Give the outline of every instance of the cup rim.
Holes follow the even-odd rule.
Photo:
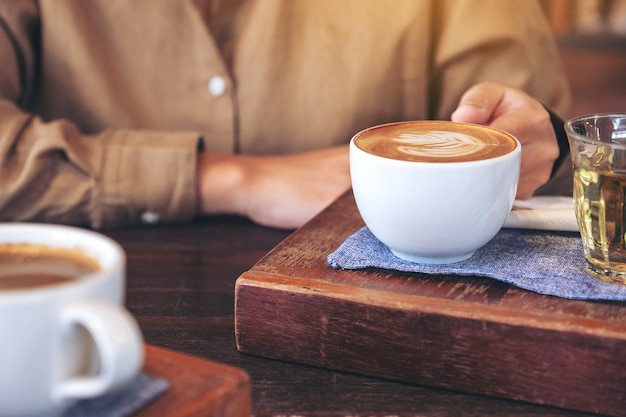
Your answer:
[[[591,137],[579,134],[574,130],[573,125],[587,119],[605,119],[618,117],[626,119],[626,113],[616,112],[602,112],[600,113],[593,113],[576,116],[571,118],[565,122],[564,127],[566,134],[570,137],[574,137],[578,140],[597,145],[604,145],[611,144],[612,147],[626,149],[626,142],[614,142],[610,141],[608,142]]]
[[[474,123],[460,122],[455,122],[447,120],[426,120],[412,120],[392,122],[375,125],[361,130],[352,136],[350,141],[350,145],[359,151],[374,158],[379,158],[401,164],[422,165],[432,167],[439,166],[449,168],[452,166],[460,166],[486,164],[507,158],[515,157],[516,154],[521,153],[521,143],[512,133],[493,127]],[[455,124],[469,126],[473,128],[487,129],[501,133],[514,140],[516,145],[510,152],[495,157],[470,161],[450,161],[442,162],[414,161],[392,158],[368,152],[356,145],[355,141],[357,137],[369,131],[389,126],[404,124],[421,124],[424,123],[431,123],[444,125]]]
[[[124,251],[120,244],[109,237],[92,230],[66,225],[43,223],[13,222],[0,222],[0,245],[6,243],[30,243],[71,249],[82,250],[86,255],[96,259],[100,264],[100,270],[83,275],[80,279],[55,285],[18,289],[13,289],[9,291],[0,291],[0,299],[16,299],[26,297],[38,297],[45,293],[69,291],[73,288],[98,282],[109,276],[110,272],[124,267],[126,259]],[[90,250],[97,242],[103,243],[103,252],[106,263],[102,263],[102,257],[97,255]],[[14,232],[28,232],[29,236],[20,239],[19,235],[14,238],[13,236],[3,237],[3,231]],[[47,233],[50,240],[43,241],[31,240],[34,233],[43,235]],[[84,237],[82,241],[78,241],[78,236]],[[65,235],[66,242],[63,238]]]

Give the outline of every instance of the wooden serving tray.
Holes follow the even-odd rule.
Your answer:
[[[235,319],[237,347],[241,352],[338,370],[485,395],[617,416],[626,413],[626,303],[574,301],[529,292],[489,278],[427,275],[377,270],[346,271],[332,269],[325,260],[344,240],[363,225],[351,193],[347,193],[317,217],[287,238],[236,281]]]
[[[154,377],[163,377],[170,383],[167,391],[139,412],[135,413],[132,417],[198,417],[202,416],[247,417],[251,416],[251,394],[249,377],[243,370],[233,367],[153,346],[146,345],[146,360],[143,371]]]

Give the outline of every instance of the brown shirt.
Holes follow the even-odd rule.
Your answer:
[[[202,136],[207,151],[265,154],[298,152],[347,142],[357,130],[380,123],[411,119],[448,119],[463,92],[481,80],[504,82],[523,89],[564,116],[569,108],[569,93],[555,44],[540,7],[534,0],[464,0],[225,0],[215,4],[203,4],[203,0],[13,0],[0,3],[0,220],[34,220],[107,227],[154,221],[187,221],[195,215],[195,178],[197,149]]]

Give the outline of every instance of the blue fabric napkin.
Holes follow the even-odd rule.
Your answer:
[[[120,389],[96,398],[82,400],[73,405],[66,413],[64,417],[124,417],[129,416],[146,406],[152,401],[162,394],[168,389],[169,385],[168,381],[164,379],[151,376],[142,372],[128,384]]]
[[[584,272],[585,261],[581,238],[578,233],[519,229],[502,229],[493,240],[479,250],[469,260],[445,265],[433,265],[414,263],[398,258],[365,227],[351,236],[326,259],[333,268],[349,269],[376,268],[419,273],[489,277],[538,293],[572,299],[591,300],[626,300],[626,285],[605,283],[589,276]]]

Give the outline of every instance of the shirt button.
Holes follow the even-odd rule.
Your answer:
[[[160,217],[158,213],[151,211],[147,211],[141,214],[141,221],[145,224],[155,224],[159,222],[160,221]]]
[[[215,97],[219,97],[223,95],[226,91],[227,86],[226,81],[223,77],[219,76],[214,76],[209,79],[208,85],[208,90],[211,95]]]

